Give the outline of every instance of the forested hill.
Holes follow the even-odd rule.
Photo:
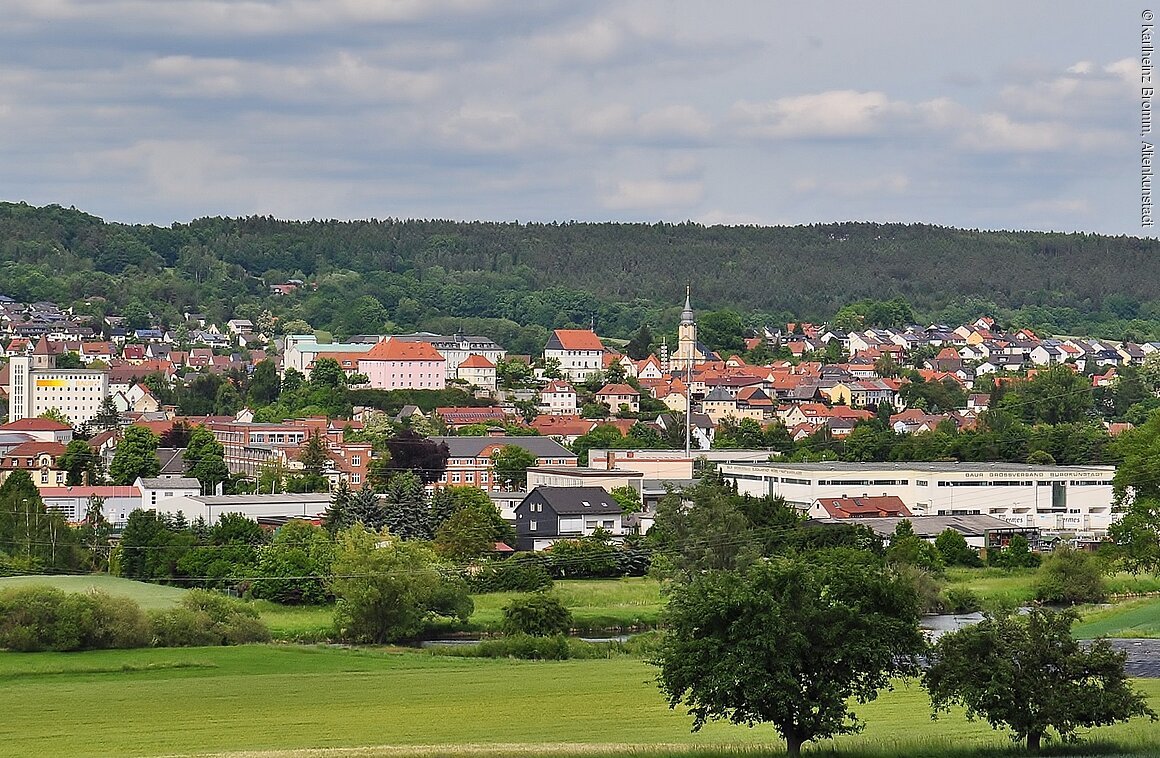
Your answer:
[[[972,231],[921,225],[850,223],[785,227],[707,227],[695,224],[532,224],[411,220],[287,222],[266,217],[210,218],[165,227],[112,224],[77,210],[0,203],[0,293],[22,300],[49,299],[66,303],[100,294],[118,307],[140,298],[161,318],[187,308],[219,315],[250,300],[267,298],[267,285],[295,277],[320,284],[317,293],[284,303],[287,317],[301,318],[320,328],[357,330],[361,324],[340,324],[328,310],[348,307],[363,295],[380,303],[391,326],[416,326],[435,318],[505,318],[523,325],[560,326],[596,317],[602,332],[627,336],[643,319],[667,329],[691,280],[697,310],[731,308],[754,320],[786,316],[824,320],[844,305],[863,299],[906,298],[923,317],[975,315],[983,309],[1038,328],[1108,332],[1130,328],[1151,337],[1160,317],[1160,246],[1153,240],[1080,234]]]

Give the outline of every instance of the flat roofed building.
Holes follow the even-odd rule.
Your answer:
[[[1114,466],[1038,466],[1010,463],[961,463],[921,462],[873,463],[824,462],[788,464],[722,464],[717,467],[726,480],[736,483],[740,494],[780,496],[803,511],[819,498],[897,495],[914,515],[990,515],[1015,525],[1062,533],[1104,533],[1115,518],[1112,510]]]
[[[598,486],[609,492],[614,488],[630,486],[640,492],[644,476],[642,472],[617,469],[594,468],[574,466],[536,466],[527,468],[527,486],[530,491],[538,486],[565,487]]]

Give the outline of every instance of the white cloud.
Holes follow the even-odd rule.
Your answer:
[[[896,172],[877,176],[862,178],[847,177],[839,179],[828,177],[804,177],[794,181],[791,186],[795,192],[821,194],[827,196],[878,198],[883,195],[900,195],[910,188],[910,180],[906,175]]]
[[[617,182],[613,191],[602,198],[602,204],[607,208],[613,210],[669,210],[686,208],[696,205],[702,198],[704,191],[703,183],[699,181],[627,180],[622,180]]]
[[[772,138],[822,138],[866,136],[879,130],[890,116],[906,109],[905,105],[891,101],[882,91],[831,90],[826,92],[781,98],[767,102],[738,101],[730,112],[743,135]]]
[[[1124,58],[1108,64],[1104,67],[1104,71],[1119,78],[1126,83],[1130,85],[1135,86],[1141,83],[1141,79],[1140,75],[1141,71],[1140,62],[1133,58]]]

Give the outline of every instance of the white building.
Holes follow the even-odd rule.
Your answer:
[[[558,329],[553,331],[545,347],[544,354],[545,361],[554,360],[558,362],[561,375],[571,381],[583,381],[603,371],[603,356],[606,350],[597,335],[592,330],[576,329]]]
[[[446,336],[423,332],[395,336],[391,339],[402,342],[424,342],[431,345],[446,361],[446,379],[467,378],[472,383],[482,387],[486,385],[459,375],[459,367],[473,355],[483,357],[492,364],[492,368],[506,356],[506,349],[489,338],[481,336],[457,335]]]
[[[182,498],[196,496],[202,494],[203,488],[199,480],[191,477],[151,478],[144,478],[138,477],[133,486],[141,492],[142,507],[149,509],[159,509],[164,510],[164,503],[174,498]]]
[[[160,513],[176,514],[179,510],[190,522],[201,516],[210,524],[216,523],[223,514],[238,513],[255,520],[260,517],[293,517],[319,520],[325,512],[330,500],[330,493],[277,493],[265,494],[207,496],[199,495],[177,497],[157,501],[156,510]]]
[[[575,415],[578,410],[578,396],[576,390],[567,382],[563,380],[551,380],[540,392],[539,410],[543,413],[553,415]]]
[[[308,367],[318,358],[340,353],[367,353],[375,346],[376,342],[344,343],[319,343],[313,334],[303,335],[287,335],[285,339],[285,348],[283,356],[283,372],[292,368],[304,374],[309,374]]]
[[[789,464],[721,464],[718,469],[727,481],[735,482],[741,494],[780,496],[803,512],[818,498],[897,495],[915,516],[989,515],[1019,526],[1037,528],[1046,532],[1103,533],[1115,519],[1112,509],[1114,466],[1037,466],[1008,463],[927,463],[921,462],[875,463],[826,462]]]
[[[81,369],[56,369],[52,356],[14,356],[9,363],[9,421],[38,416],[52,409],[59,411],[74,425],[80,425],[97,417],[104,399],[109,394],[108,371]]]

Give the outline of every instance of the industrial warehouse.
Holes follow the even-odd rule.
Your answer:
[[[819,498],[897,496],[915,516],[989,515],[1017,526],[1038,528],[1041,532],[1099,536],[1105,532],[1115,517],[1112,506],[1114,466],[1040,466],[1006,463],[914,462],[882,463],[819,462],[784,464],[721,464],[718,470],[727,481],[735,482],[740,493],[758,496],[772,495],[781,497],[804,512]]]

